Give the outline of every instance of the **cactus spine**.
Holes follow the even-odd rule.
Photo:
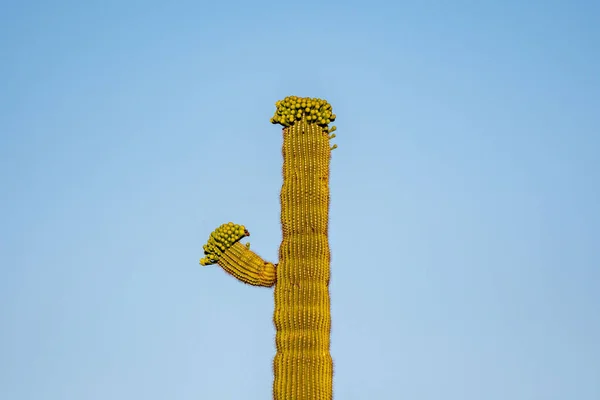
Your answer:
[[[275,265],[264,261],[247,247],[238,242],[244,236],[250,235],[245,228],[231,223],[223,225],[212,233],[205,248],[206,257],[201,260],[202,265],[216,263],[244,283],[260,286],[274,286],[274,297],[275,303],[273,320],[276,328],[276,353],[273,363],[274,378],[273,387],[273,400],[332,400],[333,364],[330,352],[330,328],[331,324],[329,286],[330,274],[330,253],[328,237],[329,186],[329,171],[331,152],[330,140],[334,137],[335,126],[328,130],[328,124],[336,119],[329,104],[323,100],[291,96],[276,103],[277,112],[270,122],[283,125],[283,183],[280,196],[281,204],[281,221],[283,237],[279,250],[279,264]]]

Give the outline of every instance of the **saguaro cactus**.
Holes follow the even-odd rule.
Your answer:
[[[238,240],[250,235],[244,226],[230,223],[222,225],[213,232],[204,248],[205,257],[199,261],[203,265],[218,264],[227,272],[245,283],[257,286],[274,287],[275,306],[273,319],[276,330],[276,353],[273,363],[274,376],[273,395],[274,400],[319,400],[332,399],[333,364],[330,352],[330,328],[331,324],[329,286],[330,274],[330,251],[328,238],[329,184],[329,171],[331,152],[336,146],[329,146],[335,127],[327,128],[336,119],[330,105],[323,99],[290,97],[276,103],[277,109],[270,122],[283,125],[283,183],[280,196],[281,204],[281,221],[283,237],[279,250],[279,264],[266,262]]]

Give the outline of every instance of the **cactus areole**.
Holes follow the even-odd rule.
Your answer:
[[[329,400],[333,398],[333,363],[330,353],[330,329],[331,323],[329,285],[330,275],[330,252],[328,236],[329,188],[329,172],[331,152],[336,146],[330,144],[335,128],[328,125],[335,120],[331,105],[322,99],[291,96],[275,103],[277,108],[270,122],[283,125],[283,183],[280,195],[282,236],[279,252],[279,262],[275,264],[266,261],[238,241],[250,234],[244,226],[231,223],[223,224],[212,232],[204,249],[205,257],[200,260],[201,265],[218,264],[227,272],[246,284],[269,287],[274,286],[274,312],[273,319],[276,330],[276,353],[273,363],[273,400]]]

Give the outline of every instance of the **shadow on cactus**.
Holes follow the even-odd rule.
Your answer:
[[[265,261],[251,250],[249,244],[243,245],[239,240],[250,235],[246,227],[230,222],[222,225],[212,232],[204,248],[205,257],[200,260],[201,265],[217,264],[240,281],[255,286],[274,287],[275,306],[273,319],[276,330],[276,353],[273,363],[274,378],[273,387],[273,400],[324,400],[333,398],[333,363],[330,353],[330,328],[331,324],[329,287],[330,273],[330,252],[328,236],[329,188],[329,172],[331,151],[338,146],[329,144],[336,127],[328,128],[336,118],[329,103],[322,99],[291,96],[276,102],[276,111],[270,122],[283,126],[283,183],[280,195],[281,207],[281,223],[283,235],[279,250],[279,262],[275,264]]]

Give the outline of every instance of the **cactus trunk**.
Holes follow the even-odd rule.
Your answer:
[[[281,193],[281,219],[283,238],[280,248],[275,291],[274,323],[276,328],[276,354],[274,360],[274,378],[273,391],[275,400],[305,399],[318,400],[332,399],[333,362],[330,353],[330,326],[331,322],[329,289],[330,269],[330,253],[328,239],[329,179],[329,167],[331,150],[327,133],[320,127],[302,120],[283,130],[283,183]]]

